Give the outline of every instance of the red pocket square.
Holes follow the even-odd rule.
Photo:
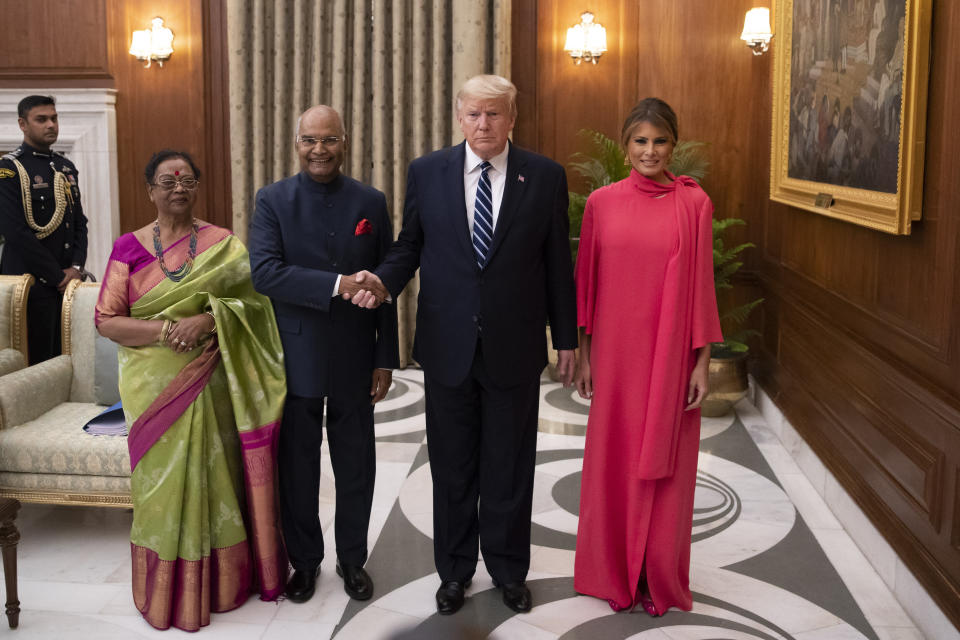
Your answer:
[[[364,218],[358,222],[355,231],[355,236],[365,235],[373,233],[373,227],[368,219]]]

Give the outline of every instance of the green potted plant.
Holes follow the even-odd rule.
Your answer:
[[[709,368],[709,392],[702,405],[702,416],[717,417],[729,412],[733,404],[745,396],[748,388],[746,359],[749,348],[745,341],[752,335],[758,335],[755,330],[742,327],[752,311],[763,302],[763,297],[733,306],[721,304],[725,297],[720,292],[733,289],[732,278],[743,264],[741,252],[756,245],[749,242],[737,244],[727,248],[724,239],[725,230],[733,226],[745,226],[746,222],[739,218],[713,219],[713,232],[714,276],[724,340],[711,345],[711,358]]]
[[[710,382],[711,391],[703,405],[703,414],[709,416],[724,415],[737,400],[745,395],[747,387],[745,360],[748,349],[746,339],[757,332],[741,328],[748,316],[764,299],[762,298],[728,308],[721,305],[720,317],[724,332],[724,341],[711,346]],[[588,144],[588,151],[573,154],[569,168],[585,180],[586,192],[569,192],[568,216],[570,220],[571,250],[575,260],[586,200],[591,192],[601,187],[623,179],[629,175],[630,167],[618,142],[599,132],[585,129],[578,133]],[[729,227],[746,225],[745,221],[737,218],[713,219],[713,228],[715,285],[719,300],[723,299],[721,292],[733,288],[732,278],[742,265],[741,252],[755,245],[748,242],[726,247],[724,236]],[[706,143],[699,141],[681,141],[675,146],[669,169],[674,175],[687,175],[699,183],[704,178],[710,165],[706,152]]]

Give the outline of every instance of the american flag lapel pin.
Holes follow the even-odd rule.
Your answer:
[[[521,174],[519,175],[518,176],[518,181],[522,183],[525,182],[525,177]]]

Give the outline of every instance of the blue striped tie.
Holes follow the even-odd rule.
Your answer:
[[[492,190],[488,172],[492,165],[487,160],[480,165],[481,172],[476,195],[473,230],[473,245],[476,255],[478,266],[483,267],[492,242],[493,228],[492,205]]]

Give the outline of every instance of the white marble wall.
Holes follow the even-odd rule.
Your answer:
[[[960,634],[877,529],[764,391],[751,379],[751,387],[755,389],[755,404],[768,426],[777,436],[784,447],[832,512],[843,528],[870,563],[910,617],[926,638],[944,640],[960,638]]]
[[[83,207],[89,221],[87,269],[101,279],[113,242],[119,233],[119,203],[117,179],[116,114],[115,110],[116,90],[101,88],[41,88],[0,88],[0,149],[13,149],[22,142],[23,137],[17,122],[17,104],[24,96],[34,94],[54,96],[60,121],[60,136],[53,148],[63,153],[77,166]]]

